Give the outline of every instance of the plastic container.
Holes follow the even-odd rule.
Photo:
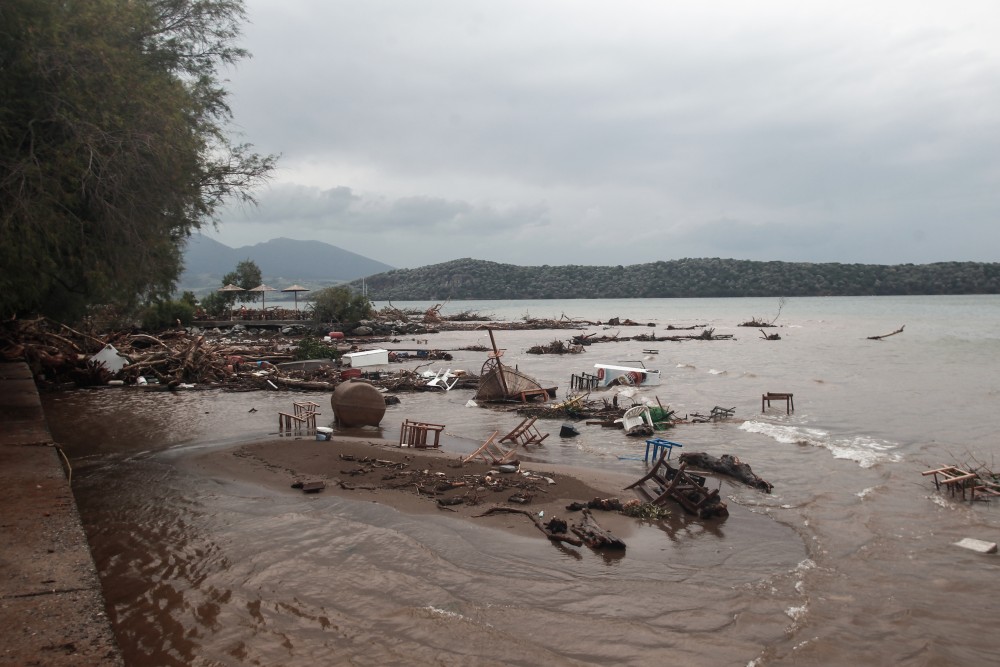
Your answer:
[[[333,429],[329,427],[316,427],[316,441],[327,441],[331,440]]]

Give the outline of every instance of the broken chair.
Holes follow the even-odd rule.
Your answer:
[[[527,417],[517,427],[501,438],[499,442],[511,442],[520,445],[540,445],[550,434],[541,434],[534,425],[537,420],[537,417]]]
[[[498,465],[511,462],[516,451],[520,445],[516,443],[512,446],[506,447],[502,444],[494,441],[500,431],[494,431],[490,437],[473,453],[463,459],[463,463],[467,463],[477,457],[481,458],[487,462],[494,465]]]

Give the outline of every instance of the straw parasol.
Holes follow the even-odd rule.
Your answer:
[[[234,284],[230,283],[221,288],[216,291],[228,293],[245,291],[244,289]],[[231,304],[230,311],[230,320],[234,319],[233,318],[233,310]]]
[[[270,287],[265,284],[262,284],[258,286],[247,291],[250,292],[257,292],[261,293],[262,301],[262,312],[266,313],[266,302],[265,297],[267,291],[277,291],[277,289]]]
[[[301,286],[297,284],[292,285],[292,286],[285,288],[280,291],[285,292],[291,292],[294,294],[295,302],[295,307],[296,313],[298,312],[297,303],[297,296],[298,292],[310,291],[309,289]]]

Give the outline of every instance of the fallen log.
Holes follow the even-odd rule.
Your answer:
[[[898,329],[890,333],[882,335],[874,336],[870,336],[866,338],[869,340],[880,340],[904,332],[905,324]]]
[[[706,469],[735,478],[752,487],[767,493],[771,492],[773,485],[762,479],[754,473],[749,465],[744,463],[734,456],[725,454],[717,458],[702,452],[689,452],[681,454],[680,459],[681,463],[689,464],[701,469]]]
[[[490,508],[485,512],[480,515],[472,515],[477,518],[491,515],[497,513],[511,513],[522,514],[530,518],[537,528],[551,540],[570,544],[574,546],[583,546],[583,541],[569,535],[565,532],[566,526],[565,522],[555,518],[551,519],[547,524],[543,524],[539,518],[533,513],[519,509],[500,506],[495,506]]]
[[[583,518],[581,522],[577,524],[573,524],[570,529],[573,533],[579,536],[587,546],[596,549],[603,548],[624,550],[627,547],[624,541],[601,528],[593,517],[589,509],[584,509],[582,513]]]
[[[315,391],[331,391],[337,387],[335,383],[316,381],[309,381],[277,376],[272,376],[268,378],[276,384],[289,389],[293,389]]]

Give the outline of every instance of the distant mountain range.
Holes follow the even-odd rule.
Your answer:
[[[280,288],[286,283],[298,283],[310,288],[316,288],[348,282],[373,274],[391,271],[394,267],[323,242],[278,238],[254,245],[233,248],[197,233],[188,240],[184,256],[184,270],[179,280],[178,289],[199,292],[218,288],[224,275],[234,270],[239,262],[250,258],[260,268],[264,282]]]

